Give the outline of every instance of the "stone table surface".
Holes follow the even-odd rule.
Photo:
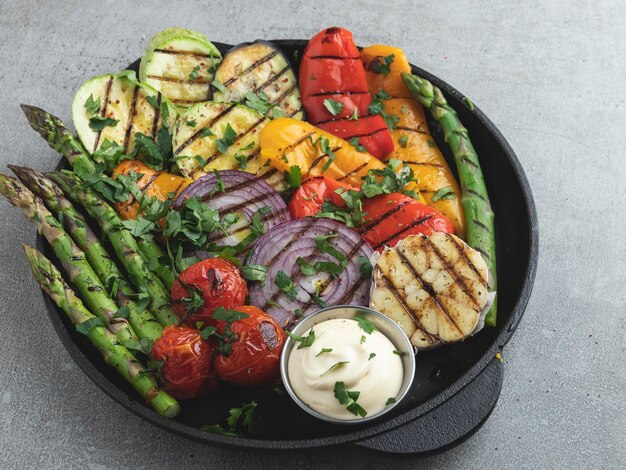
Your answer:
[[[70,104],[74,91],[88,77],[119,70],[141,55],[147,40],[159,30],[175,25],[200,31],[213,39],[233,43],[260,38],[307,38],[326,26],[341,25],[353,31],[359,44],[388,43],[403,47],[411,61],[439,76],[472,98],[505,134],[527,173],[537,204],[540,226],[540,261],[533,295],[518,331],[504,351],[505,383],[493,415],[473,438],[446,453],[422,459],[394,459],[349,447],[288,454],[267,454],[211,447],[181,439],[142,421],[111,400],[78,369],[58,339],[45,314],[43,302],[21,254],[21,243],[34,243],[34,228],[2,198],[0,202],[0,468],[345,468],[620,468],[626,467],[626,267],[626,171],[624,145],[626,122],[626,3],[621,1],[448,1],[432,2],[397,0],[384,7],[382,1],[303,1],[181,2],[149,1],[49,2],[0,0],[0,167],[12,162],[49,171],[59,159],[28,126],[18,106],[21,102],[39,105],[70,122]]]

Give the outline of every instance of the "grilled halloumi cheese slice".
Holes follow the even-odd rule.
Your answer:
[[[454,235],[438,232],[428,236],[421,234],[409,236],[401,241],[393,248],[387,248],[379,255],[375,255],[373,281],[370,306],[397,322],[417,349],[429,349],[441,344],[461,341],[475,332],[488,300],[487,282],[488,272],[486,265],[480,254]]]

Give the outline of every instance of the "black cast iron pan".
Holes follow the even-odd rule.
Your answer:
[[[44,295],[49,316],[62,342],[83,371],[106,393],[129,410],[160,427],[189,438],[211,444],[251,448],[283,450],[321,447],[348,443],[389,453],[408,454],[435,452],[456,444],[473,434],[488,417],[496,403],[503,382],[503,364],[496,357],[511,337],[522,316],[531,292],[538,260],[538,226],[531,190],[516,156],[500,132],[478,108],[470,109],[463,95],[442,80],[413,65],[413,72],[425,77],[440,87],[468,130],[479,156],[495,214],[498,265],[499,301],[498,324],[496,328],[486,328],[477,335],[461,343],[418,354],[416,376],[411,390],[403,402],[381,420],[360,426],[338,426],[316,420],[300,409],[285,395],[272,390],[250,390],[225,386],[209,399],[189,401],[183,404],[181,415],[174,420],[163,418],[141,402],[129,385],[104,363],[99,354],[73,326],[62,312]],[[224,422],[230,408],[252,400],[258,401],[258,419],[251,433],[241,438],[227,437],[201,431],[200,425]],[[306,44],[305,40],[276,40],[276,44],[282,48],[297,72],[300,57]],[[430,122],[437,143],[450,160],[451,156],[437,126]],[[47,256],[56,261],[54,253],[40,235],[36,244]],[[232,46],[215,42],[222,54]],[[58,168],[65,167],[66,163],[61,161]],[[129,67],[137,70],[136,62]]]

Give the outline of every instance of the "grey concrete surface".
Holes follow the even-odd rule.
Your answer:
[[[87,77],[118,70],[140,56],[149,36],[172,24],[196,29],[217,40],[234,43],[257,38],[309,37],[324,26],[341,25],[353,30],[359,44],[390,43],[403,47],[412,61],[437,74],[471,97],[504,132],[523,164],[534,192],[540,218],[540,264],[533,295],[519,330],[505,350],[506,379],[499,402],[491,418],[473,438],[449,452],[424,459],[392,460],[351,448],[282,455],[212,448],[173,436],[131,415],[101,392],[72,362],[47,320],[40,295],[21,256],[20,243],[35,241],[34,229],[4,201],[0,201],[0,468],[289,468],[624,468],[626,464],[626,353],[625,331],[626,279],[624,130],[626,126],[626,3],[621,1],[536,1],[430,2],[398,0],[383,8],[381,1],[297,1],[193,2],[149,1],[49,2],[0,0],[0,167],[12,162],[47,170],[59,159],[28,127],[18,105],[23,102],[42,106],[69,121],[72,93]]]

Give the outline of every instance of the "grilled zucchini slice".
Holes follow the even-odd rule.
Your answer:
[[[72,108],[73,120],[78,136],[86,150],[91,154],[97,150],[108,140],[121,145],[126,153],[132,152],[135,146],[135,134],[140,133],[156,139],[158,130],[165,125],[172,128],[176,120],[177,114],[176,108],[159,92],[150,86],[139,83],[132,72],[125,72],[120,74],[111,74],[95,77],[81,85],[74,97]],[[111,119],[104,125],[98,126],[98,122],[107,118]]]
[[[259,134],[269,120],[251,108],[235,103],[203,102],[188,108],[180,117],[174,129],[173,140],[174,158],[181,173],[185,176],[195,179],[214,170],[242,170],[258,175],[279,191],[284,190],[284,180],[282,174],[269,165],[260,155]],[[234,134],[228,130],[230,126]]]
[[[370,306],[397,322],[417,349],[429,349],[442,344],[461,341],[477,331],[477,327],[482,326],[481,318],[488,308],[487,267],[479,252],[471,248],[459,238],[451,234],[439,232],[428,236],[422,234],[409,236],[398,243],[395,248],[386,248],[376,259],[374,265],[374,281],[371,294]]]
[[[149,84],[160,91],[177,106],[184,108],[199,102],[205,101],[210,98],[211,92],[210,86],[221,57],[219,50],[205,37],[199,33],[179,28],[171,28],[158,34],[152,38],[141,61],[139,70],[141,81]]]
[[[304,117],[297,80],[288,59],[279,48],[270,42],[261,40],[250,43],[243,43],[229,50],[225,55],[216,72],[215,79],[218,88],[213,91],[213,100],[219,102],[238,102],[247,104],[264,113],[266,117],[272,118],[282,115],[299,119]],[[255,107],[256,100],[252,101],[248,99],[250,92],[260,98],[261,102]],[[275,108],[279,109],[283,113],[276,113]]]

